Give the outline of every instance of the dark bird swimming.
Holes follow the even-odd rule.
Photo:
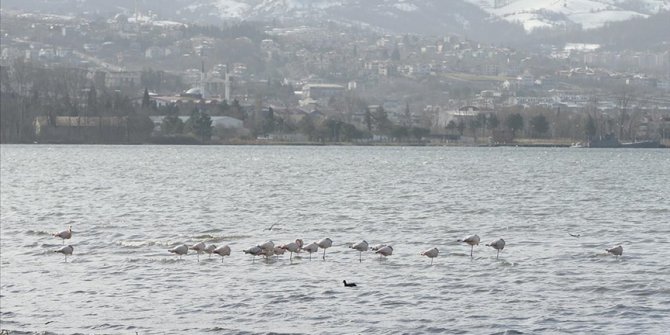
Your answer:
[[[346,280],[343,280],[344,286],[347,287],[355,287],[357,286],[356,283],[347,283]]]

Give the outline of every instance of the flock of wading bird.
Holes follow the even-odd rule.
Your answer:
[[[326,250],[333,246],[333,241],[329,238],[325,238],[318,241],[305,245],[302,239],[297,239],[293,242],[285,244],[277,245],[272,241],[268,241],[250,248],[242,250],[245,254],[249,254],[253,256],[252,263],[256,256],[262,256],[269,260],[272,256],[277,257],[284,254],[287,250],[290,254],[290,262],[294,253],[307,252],[310,260],[313,253],[318,252],[319,248],[323,250],[322,260],[326,259]],[[228,245],[218,246],[212,244],[208,245],[202,242],[189,246],[186,243],[167,250],[180,258],[188,253],[190,249],[196,252],[198,263],[200,254],[205,253],[210,255],[215,254],[221,256],[222,263],[225,256],[231,256],[231,249]],[[380,260],[384,257],[392,256],[394,250],[391,245],[381,244],[370,247],[366,240],[348,246],[359,252],[359,262],[362,262],[362,252],[373,251],[380,256]],[[474,246],[478,246],[480,242],[480,237],[475,234],[456,241],[461,242],[471,246],[471,251],[470,256],[473,257]],[[491,247],[497,251],[496,258],[497,260],[500,252],[505,248],[505,240],[501,238],[485,245]],[[70,225],[67,230],[60,231],[52,234],[52,236],[62,239],[63,245],[65,240],[72,238],[72,228]],[[433,259],[437,257],[439,253],[438,248],[434,247],[420,253],[420,255],[430,258],[432,266]],[[65,246],[53,251],[63,254],[67,263],[67,256],[73,254],[74,249],[72,245]],[[622,255],[623,249],[621,245],[604,250],[618,257]],[[577,235],[569,234],[574,237],[580,237]],[[344,286],[348,286],[346,282]]]

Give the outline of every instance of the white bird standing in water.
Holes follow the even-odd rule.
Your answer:
[[[393,254],[393,249],[391,246],[387,245],[383,247],[378,249],[376,252],[376,253],[380,254],[380,262],[382,258],[382,256],[387,257]]]
[[[204,242],[200,242],[190,247],[190,249],[196,251],[197,255],[197,260],[199,263],[199,254],[200,254],[205,251],[206,246]]]
[[[52,233],[52,236],[57,237],[62,239],[62,244],[64,244],[64,240],[66,239],[70,239],[72,236],[72,232],[71,225],[69,225],[67,230],[59,231],[61,232]]]
[[[270,258],[275,255],[274,251],[274,247],[273,249],[262,249],[262,254],[265,258],[267,263],[268,261],[269,263]]]
[[[183,244],[181,245],[171,249],[168,249],[168,251],[175,254],[179,256],[179,258],[180,260],[182,255],[186,255],[188,252],[189,247],[185,244]]]
[[[325,260],[326,249],[332,246],[333,241],[329,238],[325,238],[317,242],[317,245],[321,248],[323,249],[323,260]]]
[[[298,239],[296,242],[291,242],[287,244],[282,245],[279,247],[290,252],[290,261],[292,261],[292,254],[295,253],[299,252],[300,248],[298,241],[302,242],[303,241]]]
[[[421,255],[429,257],[431,260],[431,266],[434,258],[438,256],[439,252],[440,251],[436,248],[432,248],[422,252]]]
[[[228,245],[224,245],[224,246],[217,247],[217,248],[213,250],[213,253],[220,255],[223,263],[224,256],[230,256],[231,250],[231,249]]]
[[[301,248],[301,249],[308,252],[310,255],[310,261],[311,259],[311,254],[315,252],[317,252],[319,247],[317,243],[313,242]]]
[[[492,247],[497,250],[497,254],[496,259],[498,259],[499,253],[500,251],[504,249],[505,245],[505,243],[504,239],[501,238],[488,244],[485,245],[488,246]]]
[[[461,240],[457,240],[457,242],[462,242],[466,243],[471,246],[471,259],[473,256],[473,249],[475,245],[479,245],[480,239],[480,237],[479,236],[475,234],[467,237]]]
[[[274,251],[274,246],[275,246],[273,242],[271,241],[267,241],[263,243],[258,246],[263,249],[265,251]]]
[[[367,251],[368,251],[369,247],[368,243],[364,240],[360,242],[349,247],[353,249],[359,251],[359,262],[362,262],[362,252]]]
[[[620,244],[619,246],[608,249],[606,249],[607,252],[612,254],[616,256],[617,258],[620,256],[622,256],[623,250],[622,246]]]
[[[73,251],[73,247],[70,245],[66,245],[68,246],[64,246],[57,250],[54,250],[54,252],[64,254],[65,258],[65,262],[67,262],[67,257],[68,255],[72,255]]]
[[[274,243],[271,241],[267,241],[259,245],[259,246],[262,250],[261,254],[266,257],[266,261],[269,261],[270,257],[274,256]]]
[[[208,258],[211,258],[211,254],[216,250],[217,246],[213,244],[212,244],[205,246],[204,252],[208,254],[209,255]]]
[[[251,254],[253,256],[252,262],[254,262],[256,256],[262,255],[264,251],[260,246],[255,246],[253,247],[242,251],[246,254]]]
[[[278,260],[279,256],[279,255],[283,255],[285,251],[281,246],[275,246],[274,249],[274,254]]]
[[[378,244],[370,248],[370,250],[375,251],[375,252],[382,248],[386,246],[385,244]]]

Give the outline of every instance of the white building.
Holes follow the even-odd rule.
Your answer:
[[[344,91],[344,86],[335,84],[308,84],[303,86],[303,97],[315,100],[326,99],[333,97],[341,96]]]

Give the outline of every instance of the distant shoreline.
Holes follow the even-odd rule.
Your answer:
[[[556,148],[569,148],[573,145],[562,142],[542,142],[524,141],[513,143],[478,144],[472,143],[421,143],[411,142],[389,143],[382,142],[366,143],[344,142],[288,142],[266,141],[231,141],[229,142],[205,143],[184,142],[164,143],[147,142],[143,143],[80,143],[54,142],[12,143],[0,143],[0,145],[32,144],[41,145],[115,145],[155,145],[162,146],[166,145],[185,146],[348,146],[393,147],[476,147],[501,147]],[[670,148],[667,144],[661,143],[659,147],[654,149],[665,149]],[[613,149],[646,149],[644,148],[639,148],[613,147]],[[583,147],[582,149],[595,149],[593,148]]]

